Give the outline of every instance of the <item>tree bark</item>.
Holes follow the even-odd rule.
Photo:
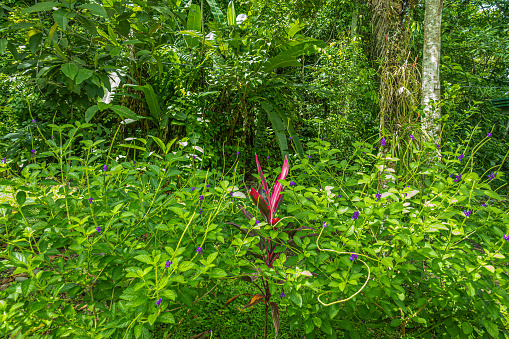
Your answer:
[[[422,79],[422,104],[424,108],[423,126],[423,130],[433,142],[439,143],[440,133],[440,125],[438,121],[441,115],[440,107],[437,106],[440,99],[440,80],[439,76],[441,37],[441,20],[442,16],[443,0],[426,0],[425,7],[424,30],[423,64]]]

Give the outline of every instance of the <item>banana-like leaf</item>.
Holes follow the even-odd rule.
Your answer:
[[[296,134],[292,123],[290,119],[279,107],[279,106],[270,99],[265,99],[275,111],[276,111],[287,127],[289,132],[292,137],[292,140],[297,150],[297,151],[301,157],[304,157],[304,153],[302,145],[300,141],[300,140]]]
[[[272,72],[273,70],[277,68],[282,67],[301,66],[301,63],[296,60],[296,58],[290,55],[278,55],[276,56],[268,59],[264,66],[263,70],[268,73]]]
[[[215,21],[223,25],[225,25],[226,24],[223,13],[222,12],[217,4],[218,3],[214,0],[207,0],[208,3],[211,8],[211,10],[214,20]]]
[[[306,26],[306,24],[305,22],[301,23],[297,20],[292,23],[288,29],[287,32],[289,38],[293,38],[294,35],[299,31]]]
[[[270,303],[271,307],[272,319],[274,324],[275,334],[275,339],[277,338],[279,330],[280,320],[279,315],[279,311],[278,306],[276,302],[272,302]]]
[[[292,43],[288,43],[289,48],[277,55],[279,56],[286,55],[296,57],[306,54],[307,55],[314,54],[318,52],[318,48],[325,48],[326,44],[321,40],[310,39],[302,42]]]
[[[129,86],[135,89],[143,92],[150,112],[155,121],[160,121],[161,117],[161,110],[159,106],[158,99],[158,98],[152,86],[149,84],[142,86],[130,84],[126,84],[126,86]]]
[[[236,23],[236,19],[235,12],[234,4],[233,0],[229,2],[227,12],[227,19],[228,25],[232,26],[233,25]]]
[[[266,102],[261,103],[262,108],[266,111],[268,117],[271,122],[278,141],[279,146],[283,157],[288,153],[288,146],[285,132],[286,130],[284,125],[281,119],[278,115],[274,110],[272,105],[271,105]]]
[[[243,308],[246,309],[250,307],[254,306],[260,302],[265,299],[265,296],[261,294],[257,293],[256,293],[247,304],[245,304]]]
[[[201,13],[200,6],[193,4],[191,4],[187,20],[187,24],[186,29],[189,31],[197,31],[201,32]],[[185,37],[186,42],[188,46],[192,48],[199,45],[200,39],[196,37]]]

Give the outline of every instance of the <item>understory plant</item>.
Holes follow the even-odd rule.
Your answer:
[[[283,311],[291,330],[305,331],[307,339],[319,336],[361,338],[395,337],[419,338],[444,337],[501,337],[508,334],[504,307],[509,303],[507,271],[509,244],[507,200],[497,192],[506,184],[500,163],[485,173],[476,172],[476,153],[480,146],[422,144],[408,149],[414,160],[403,176],[386,164],[400,161],[389,152],[383,156],[370,144],[357,142],[350,158],[320,139],[306,145],[307,157],[287,156],[271,190],[257,161],[261,189],[239,188],[241,179],[234,168],[227,172],[199,169],[206,151],[185,140],[172,144],[153,138],[160,148],[159,154],[147,151],[145,138],[134,138],[120,147],[136,146],[136,154],[125,158],[111,156],[98,149],[105,140],[84,140],[81,144],[84,160],[74,156],[64,133],[61,145],[48,140],[49,152],[35,153],[31,164],[23,168],[21,178],[11,174],[9,161],[0,170],[12,176],[0,182],[14,192],[13,201],[0,204],[0,272],[8,268],[17,279],[0,292],[0,335],[31,338],[36,336],[90,338],[149,338],[152,332],[164,325],[170,335],[179,327],[181,310],[192,310],[221,285],[242,278],[257,287],[242,311],[262,302],[265,306],[264,337],[272,333],[266,317],[271,308],[274,337],[279,336],[279,317]],[[75,124],[69,138],[93,124]],[[58,188],[59,198],[50,193],[51,186]],[[227,306],[240,296],[223,300]],[[482,143],[490,143],[488,134]],[[250,194],[251,204],[243,192]]]

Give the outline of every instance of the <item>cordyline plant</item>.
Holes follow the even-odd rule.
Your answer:
[[[278,230],[279,217],[274,217],[284,197],[283,191],[283,187],[279,180],[284,180],[289,172],[289,167],[287,157],[285,156],[281,171],[273,186],[271,193],[256,154],[256,161],[258,173],[261,181],[261,186],[257,192],[254,188],[251,188],[249,195],[259,210],[266,222]],[[267,338],[267,321],[268,309],[270,305],[275,331],[275,338],[277,338],[279,327],[279,311],[277,303],[270,301],[271,297],[268,280],[262,276],[262,287],[255,282],[257,275],[243,276],[242,279],[252,283],[259,289],[261,293],[251,294],[248,293],[237,295],[229,299],[224,306],[225,307],[240,296],[247,295],[252,297],[243,309],[251,307],[263,301],[265,305],[265,315],[264,338]],[[261,240],[257,245],[262,252],[262,256],[248,251],[248,253],[258,258],[262,259],[268,268],[272,270],[274,261],[277,259],[282,251],[274,252],[278,246],[277,241],[263,236],[256,231],[249,231],[234,223],[227,222],[251,237],[259,236]],[[293,223],[290,221],[282,231],[290,235],[303,229],[313,229],[308,227],[292,229]],[[252,220],[254,216],[241,206],[238,206],[242,211],[248,220]],[[288,242],[279,244],[285,247],[294,241],[291,236]],[[319,235],[317,234],[310,234],[306,236]],[[257,269],[260,274],[261,270]],[[303,235],[301,238],[307,237]]]

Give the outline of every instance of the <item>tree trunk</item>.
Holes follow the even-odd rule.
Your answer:
[[[440,109],[437,105],[440,98],[440,89],[439,68],[441,41],[441,23],[443,0],[426,0],[425,7],[424,32],[423,64],[422,79],[422,104],[424,107],[423,132],[434,142],[439,143],[440,131],[440,125],[437,121],[441,114]]]

